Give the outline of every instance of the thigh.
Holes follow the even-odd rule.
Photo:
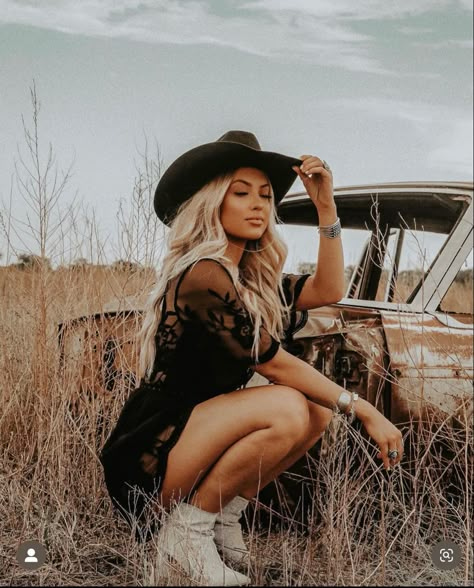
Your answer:
[[[326,407],[320,405],[308,399],[308,406],[310,417],[310,423],[308,431],[308,437],[311,438],[315,436],[318,437],[323,434],[332,419],[334,414],[332,410]]]
[[[275,385],[256,386],[219,395],[197,405],[193,410],[184,429],[175,445],[169,453],[166,472],[161,491],[163,504],[173,497],[178,500],[188,495],[209,470],[228,448],[239,440],[255,431],[270,427],[279,419],[285,419],[290,428],[295,421],[301,420],[308,416],[307,401],[303,394],[296,390],[285,386]],[[173,494],[180,491],[180,495]]]

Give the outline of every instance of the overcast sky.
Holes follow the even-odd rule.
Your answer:
[[[44,150],[51,141],[61,170],[74,161],[73,175],[62,198],[66,202],[74,196],[95,210],[104,232],[116,233],[115,213],[119,198],[130,199],[139,151],[147,138],[159,142],[165,166],[191,147],[214,140],[231,128],[254,131],[263,148],[296,156],[313,152],[331,163],[336,186],[369,182],[415,180],[472,180],[473,139],[472,122],[473,63],[472,0],[257,0],[242,1],[230,0],[0,0],[0,123],[2,148],[0,152],[0,197],[5,204],[12,197],[12,213],[21,219],[27,210],[12,179],[19,148],[25,154],[21,117],[31,122],[30,87],[34,78],[41,103],[40,134]],[[5,238],[0,238],[0,250],[5,264]]]

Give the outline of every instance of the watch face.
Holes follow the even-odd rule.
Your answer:
[[[351,398],[350,394],[346,392],[342,392],[339,398],[338,403],[339,408],[347,408],[350,402]]]

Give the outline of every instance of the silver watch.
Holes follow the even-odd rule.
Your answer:
[[[352,395],[349,393],[345,391],[341,392],[341,393],[337,402],[337,407],[341,412],[346,413],[348,409],[352,402]]]

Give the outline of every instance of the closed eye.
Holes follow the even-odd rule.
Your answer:
[[[272,197],[272,195],[263,194],[259,195],[264,198],[271,199]],[[240,196],[241,195],[246,195],[249,193],[245,192],[235,192],[235,194]]]

